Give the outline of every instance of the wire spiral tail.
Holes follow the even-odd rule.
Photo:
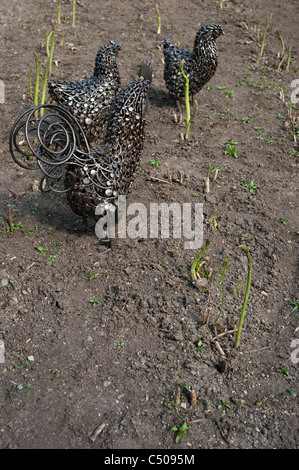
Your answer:
[[[29,109],[22,113],[16,120],[11,129],[9,140],[9,146],[11,154],[15,162],[23,168],[31,170],[40,169],[44,175],[42,181],[44,191],[46,182],[49,189],[59,192],[64,192],[70,188],[59,189],[59,181],[63,179],[65,168],[65,164],[72,162],[80,164],[81,160],[90,153],[90,148],[86,137],[80,125],[74,117],[65,109],[60,106],[53,104],[43,104]]]

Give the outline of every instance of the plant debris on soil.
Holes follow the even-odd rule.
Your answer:
[[[298,80],[299,76],[297,0],[251,2],[247,1],[161,0],[158,4],[162,29],[159,35],[156,2],[77,0],[74,25],[71,1],[61,1],[60,23],[58,20],[58,1],[12,1],[0,4],[0,39],[2,99],[0,130],[0,242],[1,256],[0,279],[0,447],[16,449],[195,449],[299,449],[298,366],[299,329],[298,252],[299,231],[298,202],[299,127],[298,118]],[[110,247],[102,245],[93,231],[86,231],[81,219],[70,210],[63,195],[39,191],[40,172],[21,169],[12,159],[8,145],[11,126],[19,114],[33,105],[29,83],[30,68],[33,90],[35,81],[35,52],[40,62],[40,93],[47,60],[46,39],[53,26],[55,33],[51,79],[80,80],[90,77],[97,49],[112,39],[123,45],[117,59],[123,86],[136,79],[139,61],[144,57],[152,63],[153,75],[146,118],[144,149],[139,167],[126,203],[141,203],[149,210],[151,203],[203,203],[203,246],[186,250],[184,238],[116,238]],[[163,38],[178,42],[183,49],[192,50],[197,29],[209,23],[220,24],[226,34],[218,39],[219,61],[215,75],[197,95],[198,109],[185,140],[185,105],[182,101],[183,119],[179,121],[173,101],[169,98],[163,78]],[[235,347],[236,335],[246,290],[249,263],[240,246],[246,246],[252,262],[252,278],[239,346]],[[196,279],[192,281],[190,268],[207,240],[211,242],[196,268]]]

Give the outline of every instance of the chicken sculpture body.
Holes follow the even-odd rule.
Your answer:
[[[97,137],[105,123],[110,105],[118,92],[120,85],[120,77],[116,60],[117,54],[121,47],[119,43],[114,41],[109,41],[111,42],[101,47],[96,56],[94,69],[94,73],[90,79],[76,82],[66,81],[49,81],[48,86],[49,93],[52,99],[59,105],[66,108],[79,122],[87,137],[90,139]]]
[[[181,49],[166,38],[163,43],[163,51],[165,60],[164,75],[164,80],[170,96],[178,103],[179,98],[183,97],[185,92],[185,81],[180,71],[180,63],[184,58],[184,71],[189,80],[189,92],[192,97],[210,80],[215,73],[218,62],[218,53],[215,40],[224,33],[221,27],[215,24],[210,24],[201,28],[197,33],[195,38],[193,51],[188,51]]]
[[[10,149],[13,159],[22,167],[28,169],[41,169],[44,174],[43,181],[47,182],[48,189],[58,192],[66,192],[68,204],[75,213],[81,215],[86,225],[89,218],[97,220],[95,212],[98,205],[117,211],[118,197],[128,193],[138,166],[143,148],[145,117],[144,116],[147,103],[147,94],[152,78],[152,71],[150,63],[144,60],[141,65],[139,79],[121,89],[112,103],[109,110],[107,129],[105,138],[101,146],[94,150],[90,148],[88,141],[79,123],[66,109],[54,104],[46,104],[31,108],[20,115],[12,127],[10,135]],[[44,112],[43,117],[35,117],[41,107]]]
[[[70,164],[68,168],[65,182],[66,186],[71,188],[67,193],[67,201],[74,212],[82,216],[85,221],[90,217],[95,217],[95,209],[98,204],[105,204],[111,208],[111,204],[117,204],[117,198],[128,193],[138,166],[143,147],[145,119],[144,115],[147,102],[147,93],[151,80],[151,68],[149,63],[143,62],[143,77],[120,90],[110,108],[106,136],[102,145],[88,156],[83,167],[79,168]]]

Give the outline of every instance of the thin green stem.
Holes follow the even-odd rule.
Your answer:
[[[46,37],[46,54],[48,58],[49,56],[49,43],[52,32],[52,30],[48,35],[48,31],[46,29],[45,33]]]
[[[286,71],[289,70],[290,63],[291,59],[291,46],[290,44],[289,48],[287,60]]]
[[[246,246],[242,245],[238,247],[243,250],[247,257],[248,263],[248,270],[247,285],[244,299],[238,327],[236,339],[235,344],[235,348],[238,348],[240,340],[242,329],[244,319],[248,300],[251,284],[251,278],[252,266],[251,259],[248,248]]]
[[[53,56],[55,40],[55,32],[54,27],[51,33],[52,37],[50,51],[49,57],[48,70],[49,76],[51,75],[52,67]]]
[[[40,66],[39,65],[39,60],[36,53],[34,52],[36,67],[35,83],[34,100],[34,106],[38,106],[39,90],[39,70]],[[35,115],[37,116],[38,114],[38,110]]]
[[[264,32],[262,42],[260,51],[259,56],[259,58],[261,58],[263,54],[265,43],[265,42],[267,31],[269,27],[270,23],[267,21]]]
[[[283,39],[279,30],[277,30],[278,35],[281,42],[282,47],[281,54],[281,60],[278,67],[278,71],[280,69],[285,59],[284,53],[285,49],[285,47]]]
[[[57,21],[59,25],[61,22],[61,0],[58,0],[58,12]]]
[[[180,63],[180,70],[183,77],[185,81],[185,100],[186,112],[186,116],[187,124],[190,119],[190,111],[189,92],[189,80],[187,76],[184,71],[184,64],[185,62],[183,58],[182,61]]]
[[[74,28],[75,25],[75,14],[76,4],[76,0],[73,0],[73,15],[72,24]]]
[[[29,91],[31,99],[33,100],[32,82],[32,70],[30,66],[29,75]]]
[[[217,317],[215,321],[215,326],[218,322],[218,320],[223,310],[224,303],[225,299],[225,289],[224,285],[225,273],[228,267],[229,261],[229,256],[225,255],[224,263],[223,264],[220,268],[221,279],[222,293],[222,300],[220,310]]]
[[[45,99],[47,87],[48,75],[48,66],[44,68],[44,79],[42,92],[41,99],[41,105],[45,103]],[[40,117],[43,117],[44,112],[44,108],[41,108],[40,111]]]
[[[186,126],[185,139],[187,140],[189,135],[189,131],[191,123],[198,109],[198,104],[196,100],[194,100],[194,110],[191,116],[190,113],[190,109],[189,88],[189,80],[187,76],[184,71],[184,58],[180,63],[180,70],[183,77],[185,81],[185,99],[186,119]]]
[[[198,109],[198,105],[197,100],[194,99],[194,110],[188,122],[187,123],[185,137],[185,139],[188,139],[190,126],[195,115]]]
[[[259,42],[260,39],[260,28],[262,23],[261,21],[258,25],[257,30],[257,38]]]
[[[158,4],[156,4],[156,10],[158,21],[157,34],[160,34],[161,32],[161,18],[159,10]]]
[[[207,239],[205,245],[198,255],[195,259],[191,266],[191,275],[192,281],[195,281],[197,279],[196,272],[196,268],[199,262],[209,247],[210,243],[210,239]]]

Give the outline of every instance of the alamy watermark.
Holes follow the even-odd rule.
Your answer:
[[[299,338],[297,339],[293,339],[291,342],[291,348],[297,348],[293,350],[291,354],[291,361],[293,364],[297,364],[299,361]]]
[[[4,341],[0,339],[0,364],[5,362],[5,350]]]
[[[292,103],[297,104],[299,101],[299,79],[294,79],[291,83],[290,87],[293,89],[294,87],[294,89],[291,93],[290,98]]]
[[[126,196],[123,195],[118,197],[117,208],[117,212],[114,205],[101,203],[96,207],[95,214],[100,216],[95,228],[95,234],[100,239],[128,238],[133,239],[140,238],[144,239],[148,238],[177,239],[184,239],[184,249],[197,249],[202,246],[203,238],[203,203],[149,203],[149,209],[142,203],[132,203],[127,206]],[[135,216],[129,219],[128,216]]]
[[[6,103],[5,102],[5,86],[4,81],[0,79],[0,104]]]

